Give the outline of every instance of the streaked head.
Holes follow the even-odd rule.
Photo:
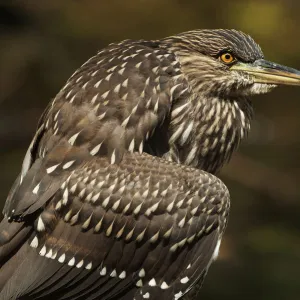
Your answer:
[[[171,45],[181,61],[183,69],[195,87],[200,92],[221,94],[227,97],[245,96],[263,93],[270,91],[275,85],[300,85],[300,72],[294,69],[290,68],[265,60],[261,48],[250,36],[235,30],[218,29],[216,30],[196,30],[187,32],[165,39],[166,42],[170,41]]]

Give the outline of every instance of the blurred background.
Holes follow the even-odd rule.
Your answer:
[[[300,58],[299,19],[300,1],[288,0],[228,0],[224,1],[198,0],[109,0],[44,0],[0,1],[0,206],[2,207],[9,189],[20,170],[23,157],[33,135],[39,117],[49,101],[57,93],[74,70],[97,51],[111,42],[130,38],[154,39],[197,28],[235,28],[249,33],[261,45],[267,59],[300,69]],[[300,94],[300,88],[282,87],[267,95],[257,97],[253,99],[256,115],[251,134],[220,175],[231,191],[232,207],[229,224],[222,245],[219,259],[210,270],[199,298],[209,300],[219,299],[298,300],[300,292]]]

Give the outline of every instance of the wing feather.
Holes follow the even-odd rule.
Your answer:
[[[124,299],[131,299],[135,293],[135,299],[143,299],[143,293],[150,293],[153,300],[161,294],[171,298],[172,294],[185,293],[199,279],[209,265],[217,240],[225,226],[229,200],[227,190],[220,180],[207,173],[172,163],[146,154],[129,153],[124,155],[122,162],[118,165],[111,165],[106,158],[95,158],[71,171],[67,180],[62,176],[56,176],[58,190],[38,212],[27,216],[28,220],[35,219],[34,230],[29,241],[31,245],[34,238],[38,240],[36,247],[23,246],[27,257],[17,268],[9,283],[17,281],[23,277],[30,264],[30,272],[34,273],[19,289],[19,293],[30,295],[32,300],[41,296],[55,295],[56,299],[98,299],[111,299],[128,292]],[[179,282],[183,277],[188,277],[190,284]],[[68,198],[63,205],[56,205],[66,197],[66,189]],[[7,284],[1,294],[9,295]],[[37,225],[40,217],[45,227]],[[154,278],[156,285],[150,284]],[[187,237],[195,236],[188,241]],[[129,203],[131,208],[125,209]],[[76,183],[76,189],[72,189]]]

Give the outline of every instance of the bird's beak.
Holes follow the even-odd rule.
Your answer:
[[[238,63],[232,66],[230,70],[242,71],[247,73],[253,77],[255,83],[263,83],[277,85],[300,85],[300,71],[295,69],[284,66],[271,62],[261,59],[260,59],[255,61],[255,62],[251,64],[243,63]]]

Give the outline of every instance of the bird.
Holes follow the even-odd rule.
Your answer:
[[[227,187],[217,176],[223,165],[228,162],[242,139],[247,136],[253,116],[251,96],[268,92],[278,85],[300,85],[300,71],[265,60],[260,46],[248,35],[238,30],[226,29],[197,29],[157,40],[127,40],[109,45],[87,61],[74,73],[46,108],[37,126],[37,130],[25,155],[21,170],[7,197],[0,226],[0,300],[17,299],[123,299],[195,299],[211,264],[217,258],[222,237],[227,224],[230,207],[230,196]]]

